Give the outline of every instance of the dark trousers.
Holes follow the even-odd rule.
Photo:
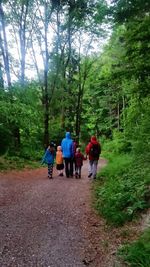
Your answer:
[[[72,176],[73,176],[73,159],[71,158],[64,158],[65,164],[65,172],[67,177]]]

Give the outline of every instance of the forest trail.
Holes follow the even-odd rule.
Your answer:
[[[114,257],[117,247],[122,241],[121,234],[121,230],[113,229],[106,225],[105,221],[97,215],[91,206],[91,196],[92,180],[87,177],[88,173],[88,164],[87,160],[84,164],[82,172],[82,179],[69,178],[57,176],[56,170],[54,173],[54,179],[50,180],[47,177],[47,168],[42,168],[34,170],[14,171],[0,174],[0,260],[0,266],[5,267],[18,267],[82,267],[86,266],[95,267],[110,267],[114,266]],[[106,164],[106,160],[100,159],[100,168]]]

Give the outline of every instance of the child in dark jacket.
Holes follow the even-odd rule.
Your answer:
[[[56,155],[55,148],[53,143],[50,143],[42,159],[42,164],[45,163],[48,165],[48,178],[50,179],[54,178],[52,177],[53,173],[53,169],[54,161]]]
[[[83,164],[83,160],[87,160],[86,159],[82,153],[80,152],[80,148],[78,148],[76,149],[75,158],[76,167],[75,174],[76,179],[77,178],[81,178],[81,171]]]

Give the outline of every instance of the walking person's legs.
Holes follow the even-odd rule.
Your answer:
[[[59,177],[60,176],[63,176],[64,163],[60,164],[57,164],[56,168],[58,172]]]
[[[63,163],[60,171],[60,176],[64,176],[63,175],[64,164]]]
[[[75,170],[75,177],[78,178],[78,167],[76,165]]]
[[[58,175],[61,176],[61,170],[58,170]]]
[[[73,174],[73,159],[71,158],[69,159],[70,163],[70,167],[69,165],[70,169],[70,175],[72,178]]]
[[[69,163],[69,159],[68,158],[64,158],[65,164],[65,169],[66,177],[69,178],[69,173],[70,175],[69,171],[69,167],[68,169],[69,165],[68,167]]]
[[[97,170],[98,160],[94,160],[93,162],[92,175],[93,179],[96,179]]]
[[[73,172],[74,176],[76,172],[76,162],[74,157],[73,159]]]
[[[50,164],[46,165],[48,166],[48,179],[50,176]]]
[[[79,174],[79,167],[77,165],[76,168],[75,177],[78,178]]]
[[[53,169],[53,164],[48,164],[48,178],[51,179],[52,179]]]
[[[58,164],[57,163],[56,167],[58,175],[59,177],[60,175],[60,165]]]
[[[81,177],[81,169],[82,167],[80,165],[79,169],[79,173],[78,171],[79,177],[80,179]]]
[[[93,160],[89,160],[89,171],[88,169],[89,173],[88,177],[90,178],[92,176],[93,168]]]

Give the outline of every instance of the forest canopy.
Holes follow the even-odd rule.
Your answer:
[[[83,143],[88,141],[90,135],[95,134],[102,140],[117,138],[120,145],[117,149],[128,151],[133,151],[141,152],[145,147],[150,153],[149,138],[149,125],[148,121],[150,113],[149,91],[149,68],[150,64],[149,27],[149,1],[142,2],[138,0],[125,1],[115,0],[108,4],[105,0],[86,1],[70,0],[58,1],[42,0],[8,1],[0,1],[0,115],[1,119],[0,124],[1,154],[8,153],[18,153],[23,156],[29,157],[36,150],[46,146],[51,139],[59,144],[66,130],[71,131],[73,136]]]
[[[105,218],[107,222],[119,226],[136,217],[142,211],[149,207],[150,169],[149,161],[150,157],[150,45],[149,41],[150,31],[150,1],[132,0],[46,0],[0,0],[0,169],[4,169],[4,161],[7,169],[19,161],[26,160],[40,162],[43,151],[52,140],[59,146],[66,131],[70,131],[73,139],[77,140],[81,146],[81,150],[85,151],[85,147],[91,135],[96,135],[102,146],[102,155],[109,160],[107,166],[98,174],[95,190],[96,208]],[[142,238],[133,245],[123,248],[120,252],[126,262],[133,266],[149,266],[150,258],[149,229]]]

